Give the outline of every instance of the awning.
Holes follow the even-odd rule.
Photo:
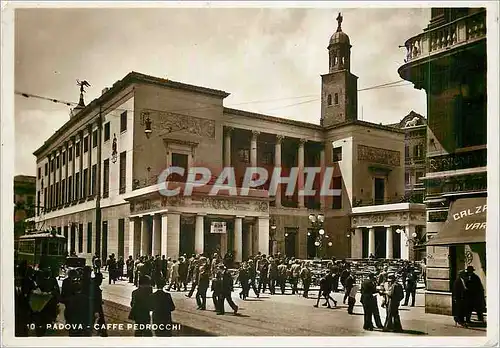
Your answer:
[[[459,199],[452,203],[449,211],[447,220],[444,224],[440,232],[433,238],[425,244],[430,246],[437,245],[467,244],[485,242],[486,228],[486,214],[487,208],[486,201],[486,197],[478,197],[474,198],[467,198]]]

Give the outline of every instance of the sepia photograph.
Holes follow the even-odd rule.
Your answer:
[[[498,5],[495,1],[459,2],[252,2],[13,2],[2,3],[2,266],[2,340],[6,346],[171,346],[265,346],[442,345],[498,346]]]

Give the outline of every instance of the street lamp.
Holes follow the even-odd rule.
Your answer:
[[[326,233],[324,227],[323,229],[323,224],[325,220],[324,214],[318,214],[316,215],[311,213],[309,216],[309,220],[311,224],[312,228],[316,233],[316,239],[314,243],[316,250],[316,257],[318,254],[318,250],[319,248],[321,258],[324,257],[323,248],[326,243],[329,246],[333,246],[332,242],[325,243],[327,242],[324,240],[330,237]],[[311,236],[311,232],[308,232],[308,236]]]
[[[272,218],[270,224],[270,240],[269,251],[269,255],[274,255],[275,253],[275,244],[276,240],[275,239],[276,231],[277,227],[274,218]]]

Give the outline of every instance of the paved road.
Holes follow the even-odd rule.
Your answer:
[[[359,301],[354,308],[355,315],[348,315],[346,305],[342,305],[343,294],[338,293],[333,296],[338,302],[339,306],[331,310],[325,307],[314,308],[315,299],[311,298],[307,299],[296,295],[277,295],[263,294],[259,298],[251,297],[245,301],[238,298],[239,288],[233,294],[233,299],[239,307],[238,315],[234,315],[226,303],[226,315],[222,316],[216,315],[211,298],[208,298],[206,311],[197,310],[195,298],[186,298],[184,292],[171,292],[177,308],[173,315],[174,321],[189,329],[183,334],[194,335],[240,336],[250,335],[259,336],[363,336],[397,335],[376,330],[372,332],[362,330],[363,320],[362,307]],[[480,328],[472,328],[466,329],[454,326],[452,317],[425,313],[423,292],[419,291],[416,302],[416,307],[402,307],[400,313],[405,336],[418,335],[443,336],[486,336],[486,329]],[[124,280],[113,285],[103,284],[103,296],[107,301],[106,310],[109,322],[123,322],[128,314],[128,307],[134,286]],[[110,334],[128,335],[132,332],[110,333]],[[385,311],[381,310],[382,321],[385,319]],[[318,292],[313,291],[309,296],[316,297]]]

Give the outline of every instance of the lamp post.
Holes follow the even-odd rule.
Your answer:
[[[309,216],[309,220],[313,230],[316,232],[316,239],[314,244],[316,248],[316,257],[318,257],[318,250],[321,258],[325,257],[324,256],[324,248],[326,244],[329,248],[334,244],[328,240],[330,238],[328,234],[327,235],[323,226],[325,218],[323,214],[318,214],[316,215],[311,213]]]
[[[396,228],[396,233],[400,234],[404,234],[406,237],[406,241],[405,245],[408,246],[411,242],[414,255],[413,255],[415,260],[416,258],[416,252],[415,247],[417,247],[425,243],[425,237],[428,233],[424,233],[421,237],[417,232],[413,232],[410,237],[406,231],[404,229],[398,228],[397,230]]]
[[[275,221],[274,218],[272,218],[270,224],[270,236],[269,251],[269,255],[274,255],[276,252],[275,248],[276,238],[275,240],[277,226]]]

